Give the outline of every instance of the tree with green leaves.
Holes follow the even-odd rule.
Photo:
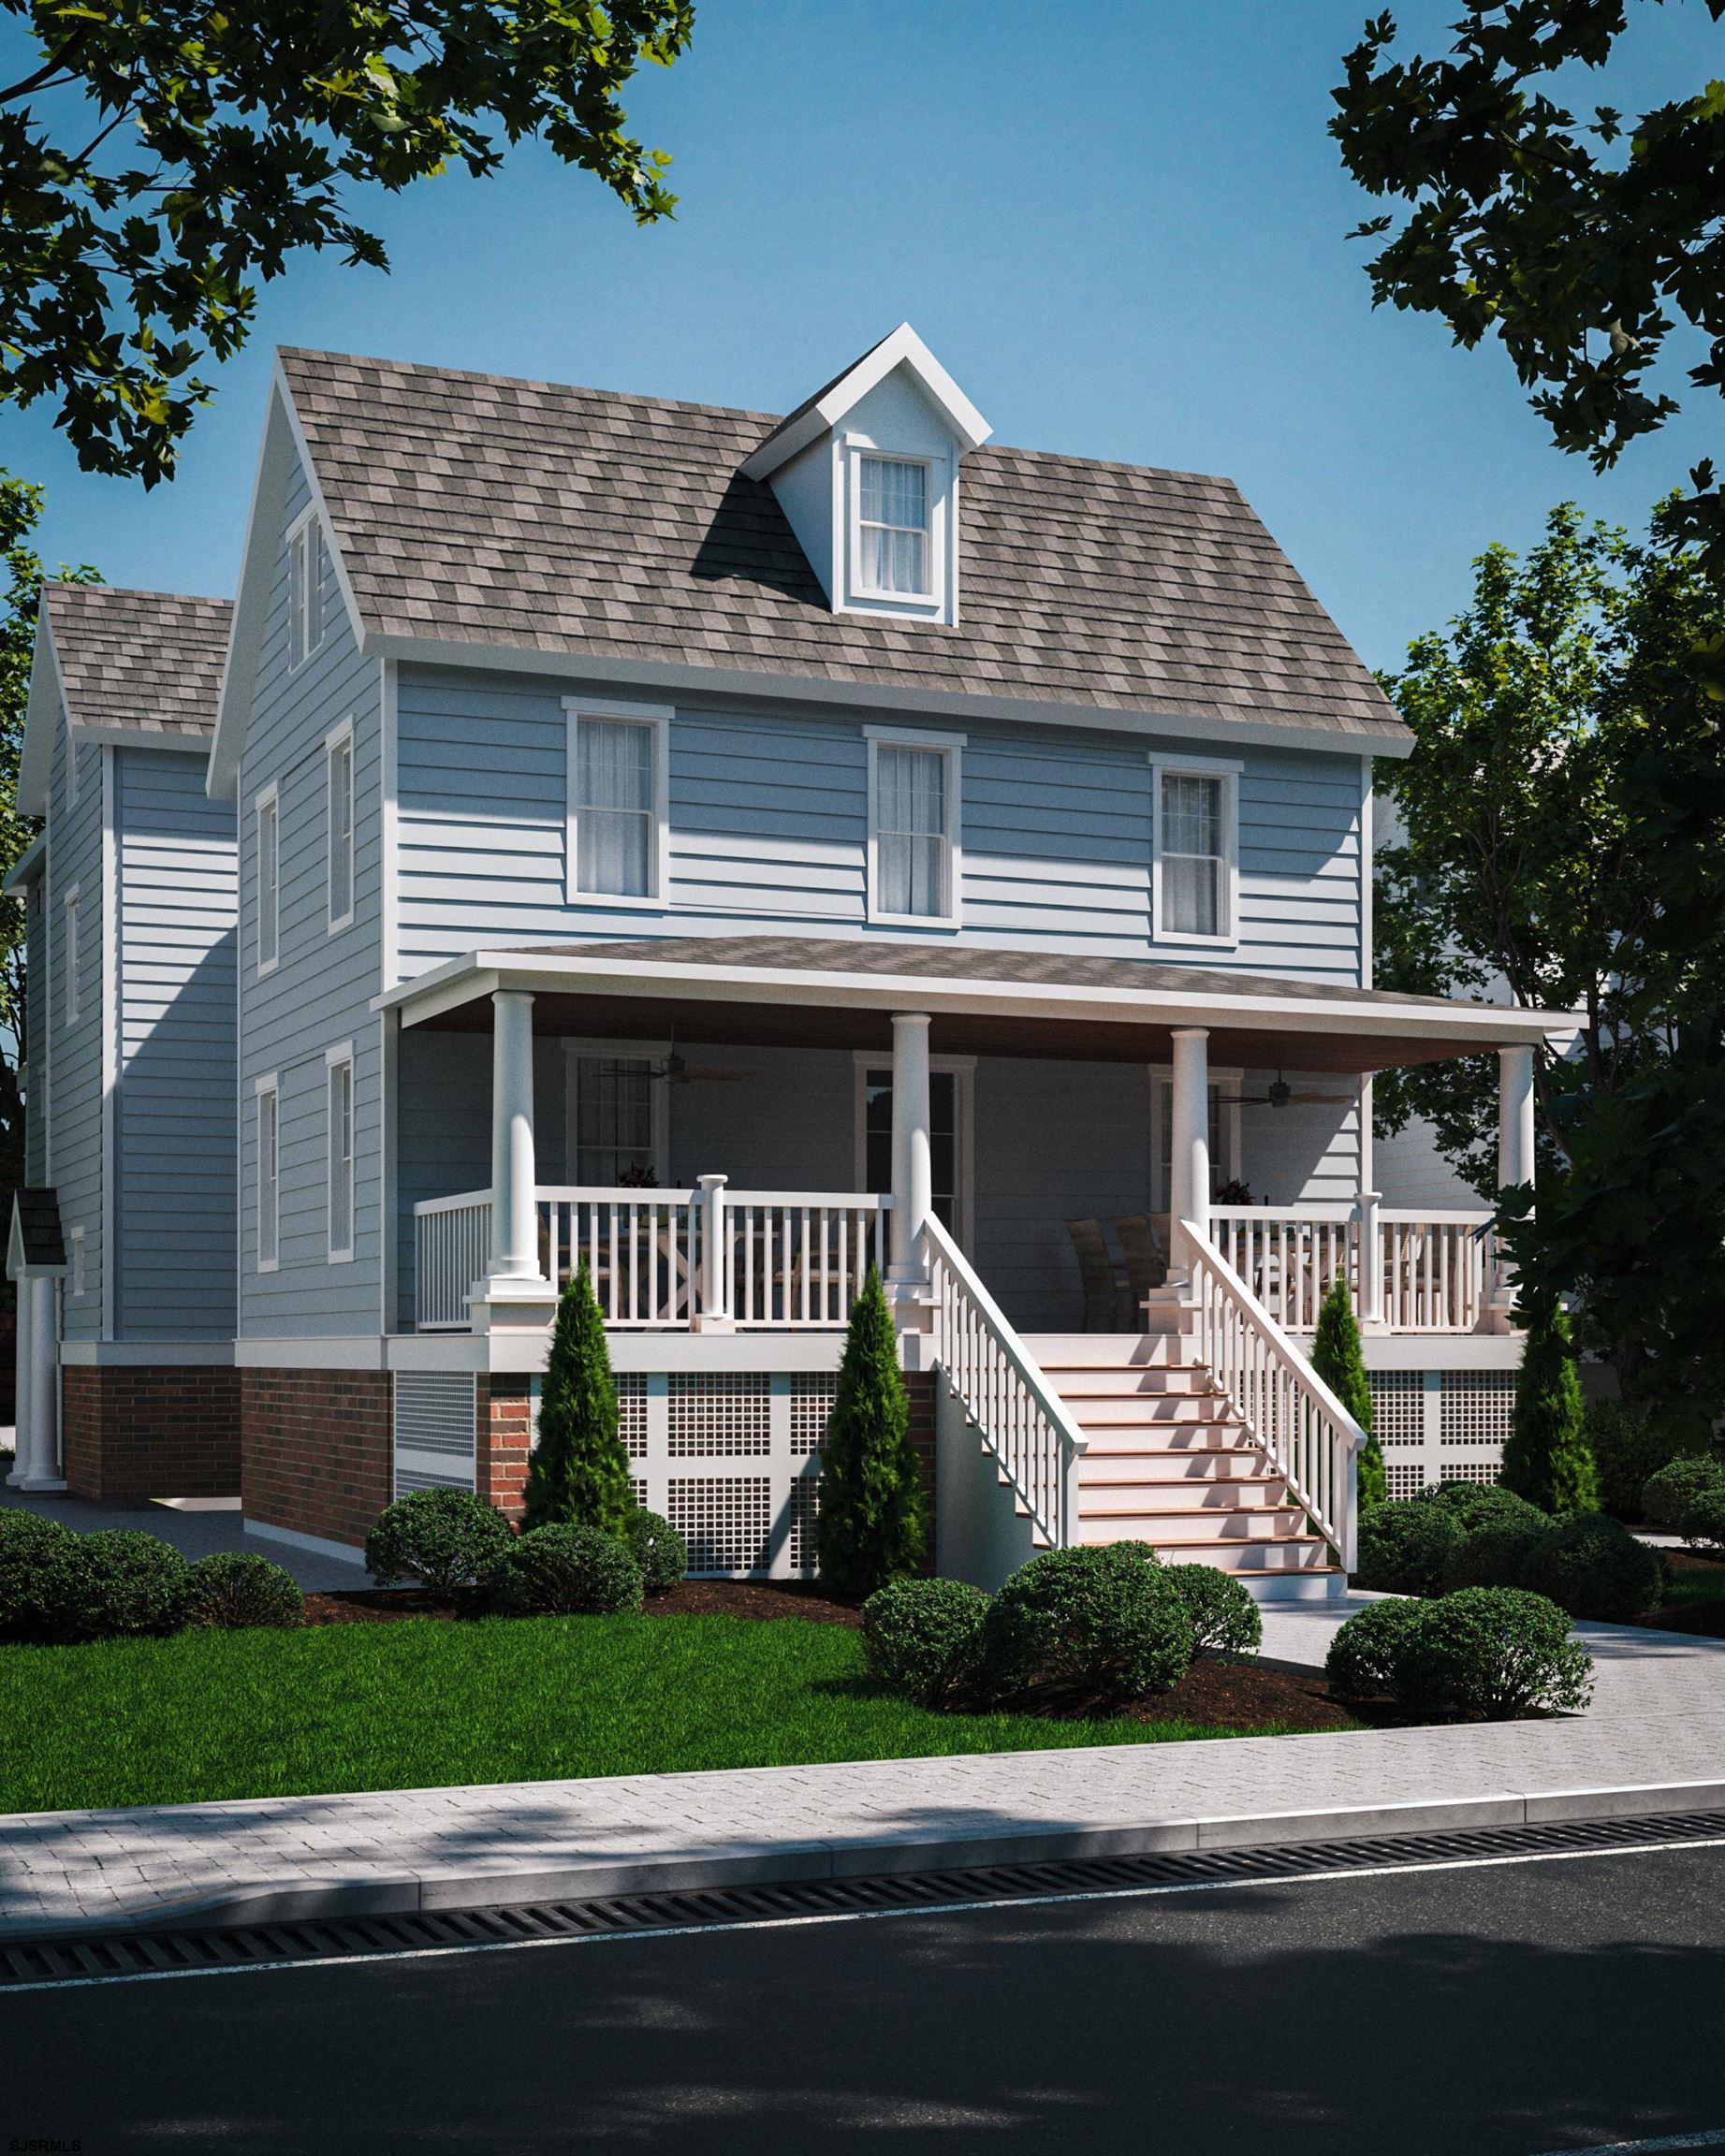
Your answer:
[[[1387,1500],[1387,1480],[1381,1449],[1374,1432],[1374,1406],[1364,1361],[1361,1338],[1347,1281],[1338,1274],[1320,1305],[1310,1358],[1312,1369],[1333,1391],[1366,1434],[1367,1443],[1357,1462],[1358,1504],[1362,1513],[1377,1508]]]
[[[1630,0],[1463,0],[1447,54],[1396,56],[1397,26],[1387,11],[1367,22],[1361,42],[1348,54],[1331,128],[1350,174],[1371,195],[1403,206],[1366,222],[1353,236],[1383,240],[1368,266],[1375,303],[1440,315],[1465,348],[1497,336],[1557,444],[1607,470],[1630,443],[1659,428],[1679,407],[1658,371],[1672,342],[1698,330],[1709,346],[1687,377],[1700,391],[1725,392],[1725,85],[1715,80],[1633,119],[1603,102],[1581,121],[1557,95],[1559,69],[1605,75],[1630,16]],[[1725,565],[1725,506],[1708,463],[1696,468],[1687,527]],[[1725,0],[1700,0],[1716,22],[1725,19]]]
[[[368,187],[393,192],[454,168],[481,178],[498,170],[509,147],[530,138],[598,179],[642,225],[671,214],[664,153],[645,151],[628,132],[621,96],[642,62],[670,66],[693,36],[693,0],[521,0],[514,4],[273,0],[234,13],[214,1],[4,0],[34,46],[19,77],[0,89],[0,401],[49,398],[84,468],[154,482],[172,474],[178,446],[211,387],[195,370],[235,355],[252,329],[256,284],[279,277],[297,250],[338,248],[348,262],[387,269],[383,242],[355,213],[351,197]]]
[[[927,1544],[927,1512],[920,1461],[910,1436],[908,1397],[900,1371],[892,1319],[878,1273],[872,1266],[853,1306],[837,1387],[835,1406],[824,1444],[817,1531],[818,1569],[822,1580],[841,1595],[865,1595],[921,1566]]]
[[[1560,1304],[1541,1298],[1530,1309],[1524,1305],[1527,1338],[1516,1377],[1512,1430],[1504,1449],[1500,1479],[1506,1488],[1552,1513],[1591,1509],[1597,1507],[1597,1479],[1586,1429],[1584,1403],[1571,1341],[1570,1326]]]
[[[635,1504],[628,1457],[621,1436],[618,1400],[602,1318],[584,1260],[560,1294],[542,1390],[537,1435],[525,1490],[525,1524],[529,1529],[554,1522],[592,1526],[620,1534]]]

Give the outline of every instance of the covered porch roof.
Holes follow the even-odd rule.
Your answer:
[[[1515,1046],[1567,1045],[1580,1027],[1581,1013],[1535,1011],[1156,962],[882,938],[822,939],[753,934],[478,948],[377,998],[373,1008],[399,1011],[403,1026],[457,1031],[490,1031],[494,991],[529,991],[535,997],[534,1029],[548,1033],[758,1046],[813,1045],[890,1049],[894,1012],[928,1012],[935,1052],[1144,1062],[1168,1061],[1176,1028],[1207,1027],[1209,1056],[1218,1063],[1354,1074]]]

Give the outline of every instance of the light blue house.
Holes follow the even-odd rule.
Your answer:
[[[1393,1479],[1495,1473],[1518,1346],[1478,1207],[1391,1204],[1370,1139],[1370,1073],[1411,1059],[1499,1054],[1505,1181],[1529,1172],[1532,1060],[1564,1016],[1386,995],[1370,986],[1372,761],[1406,753],[1406,729],[1230,482],[990,446],[986,420],[907,327],[786,418],[320,354],[280,355],[223,677],[197,763],[228,912],[185,882],[160,926],[194,970],[162,976],[163,1010],[128,1032],[124,869],[148,754],[178,776],[193,758],[115,743],[110,829],[123,888],[78,924],[111,1009],[90,1042],[32,1008],[32,1170],[82,1244],[86,1310],[65,1300],[66,1464],[132,1444],[144,1368],[162,1400],[228,1384],[247,1520],[277,1535],[352,1549],[394,1491],[456,1481],[510,1503],[522,1479],[552,1298],[582,1257],[606,1309],[641,1494],[685,1530],[709,1571],[804,1571],[826,1412],[849,1298],[870,1261],[886,1271],[937,1485],[941,1568],[986,1579],[1041,1543],[1128,1535],[1236,1566],[1265,1591],[1328,1592],[1351,1548],[1353,1429],[1301,1352],[1323,1289],[1345,1271],[1364,1317]],[[147,1052],[206,989],[229,997],[229,1033],[197,1067],[213,1103],[197,1177],[237,1177],[237,1206],[157,1220],[135,1210],[151,1150]],[[65,885],[95,891],[51,744],[75,725],[58,590],[50,597],[25,765],[47,844],[21,872],[62,939]]]

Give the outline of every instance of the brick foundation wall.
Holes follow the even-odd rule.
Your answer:
[[[520,1523],[533,1435],[529,1380],[526,1377],[480,1374],[475,1378],[475,1489],[517,1525]]]
[[[241,1489],[246,1518],[319,1537],[358,1545],[394,1493],[391,1378],[385,1372],[244,1369],[241,1376]]]
[[[97,1500],[178,1496],[230,1496],[240,1493],[241,1475],[240,1373],[231,1367],[186,1365],[126,1366],[66,1365],[62,1372],[63,1470],[69,1489],[78,1495]]]

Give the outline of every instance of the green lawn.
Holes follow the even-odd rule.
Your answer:
[[[290,1632],[190,1633],[161,1640],[111,1641],[73,1648],[0,1647],[0,1813],[166,1803],[265,1796],[1181,1740],[1223,1734],[1183,1722],[1062,1722],[1006,1714],[939,1715],[915,1709],[868,1682],[856,1632],[827,1624],[665,1617],[353,1624]]]
[[[1661,1607],[1686,1606],[1725,1598],[1725,1564],[1706,1569],[1684,1569],[1675,1571],[1667,1582],[1661,1600]]]

